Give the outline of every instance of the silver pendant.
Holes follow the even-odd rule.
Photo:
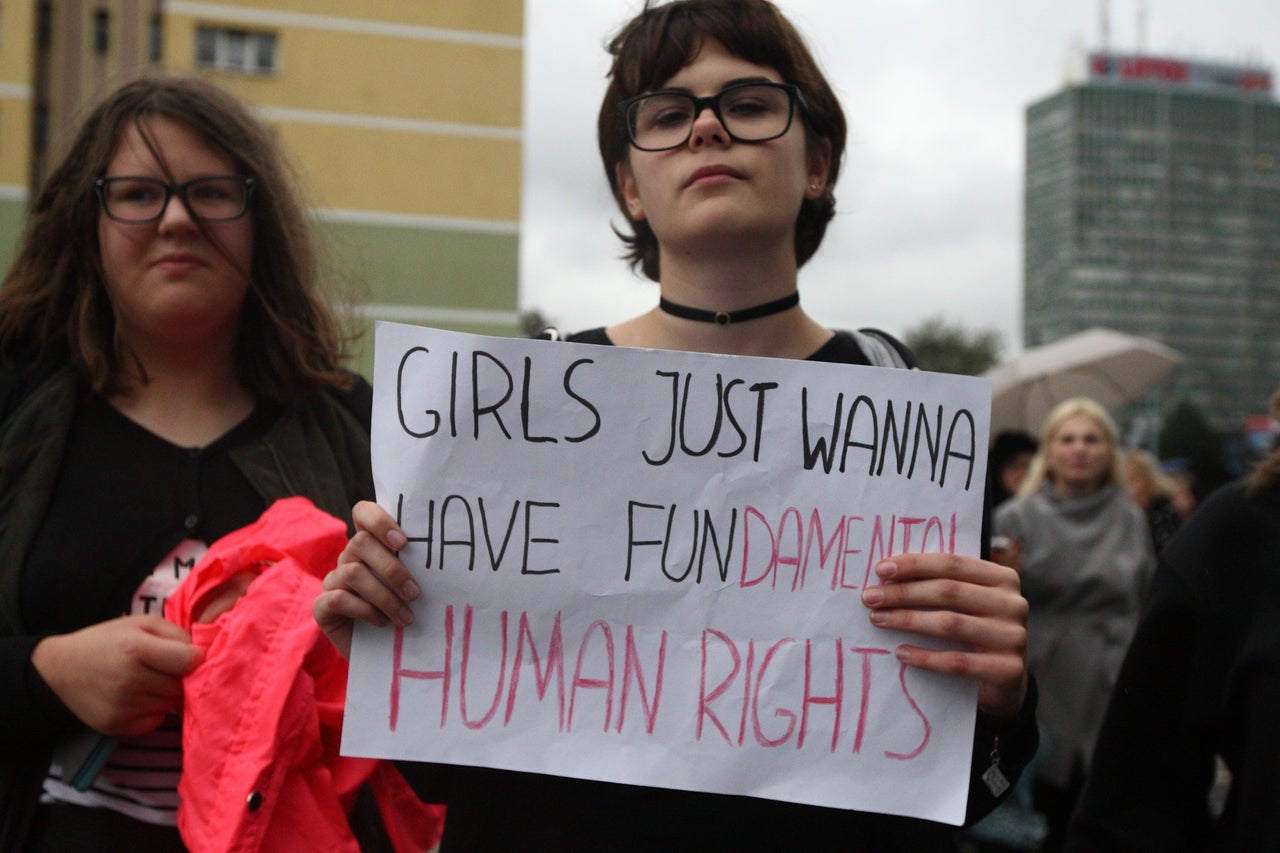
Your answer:
[[[1004,794],[1012,785],[996,764],[992,764],[982,775],[982,780],[993,796],[998,798]]]

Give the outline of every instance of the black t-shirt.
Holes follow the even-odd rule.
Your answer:
[[[204,448],[185,448],[174,445],[133,422],[94,394],[85,396],[74,417],[62,466],[47,510],[26,561],[20,591],[23,618],[29,629],[39,633],[71,631],[128,612],[130,601],[139,584],[180,541],[193,538],[206,544],[259,518],[266,505],[228,456],[231,448],[260,436],[272,422],[273,414],[261,405],[247,419]]]
[[[478,767],[398,762],[401,771],[423,800],[448,803],[443,851],[554,850],[665,851],[781,851],[786,850],[951,851],[954,827],[919,819],[811,806],[750,797],[646,787]],[[1035,750],[1034,693],[1029,695],[1023,717],[999,736],[1009,769],[1020,768]],[[862,365],[871,364],[851,334],[839,331],[807,360]],[[593,329],[569,336],[571,342],[612,345],[604,329]],[[975,775],[987,766],[988,756],[975,749]],[[916,363],[907,350],[885,336],[910,365]],[[974,782],[970,800],[983,796],[980,782]]]

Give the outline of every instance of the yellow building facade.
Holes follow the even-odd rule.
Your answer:
[[[3,0],[0,4],[0,261],[6,269],[13,253],[13,248],[24,224],[34,167],[32,159],[34,124],[33,70],[35,51],[35,9],[32,3]]]
[[[512,334],[517,330],[523,52],[523,0],[469,2],[424,0],[199,0],[41,0],[35,4],[0,0],[0,204],[25,200],[30,182],[75,122],[78,109],[120,81],[150,66],[204,75],[252,103],[278,132],[300,174],[340,273],[349,278],[367,322],[382,319],[428,324],[487,334]],[[0,227],[8,228],[13,213],[0,211]],[[1,252],[17,237],[5,232]],[[26,112],[26,126],[9,117]]]

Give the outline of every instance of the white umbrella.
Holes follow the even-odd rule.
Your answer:
[[[990,370],[985,374],[992,382],[992,430],[1019,428],[1038,433],[1048,413],[1058,403],[1071,397],[1090,397],[1109,410],[1136,400],[1171,372],[1184,359],[1180,353],[1156,341],[1103,328],[1095,327],[1025,351],[1013,359]]]

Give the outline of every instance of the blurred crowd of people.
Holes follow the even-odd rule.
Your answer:
[[[1280,396],[1270,402],[1277,441],[1249,475],[1198,500],[1193,479],[1180,459],[1167,466],[1145,448],[1123,448],[1111,415],[1087,398],[1063,401],[1050,413],[1038,437],[1018,429],[995,434],[989,453],[989,479],[995,516],[992,557],[1018,569],[1030,608],[1028,665],[1039,686],[1040,749],[1016,791],[995,813],[957,836],[961,851],[1126,851],[1277,849],[1276,820],[1260,816],[1261,802],[1276,802],[1270,779],[1262,782],[1257,765],[1271,735],[1259,730],[1264,709],[1275,707],[1274,671],[1231,674],[1243,654],[1273,662],[1280,656],[1280,631],[1257,632],[1261,614],[1275,607],[1276,567],[1280,565],[1274,507],[1280,484]]]

